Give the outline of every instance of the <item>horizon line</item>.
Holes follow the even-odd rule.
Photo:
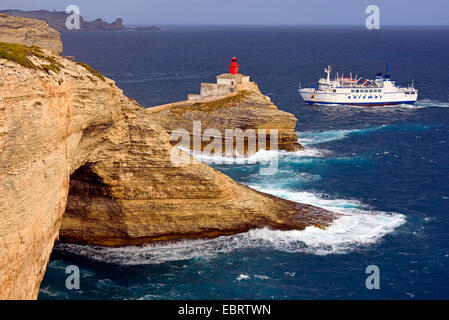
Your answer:
[[[364,24],[282,24],[244,23],[216,23],[212,24],[204,23],[132,23],[124,22],[123,25],[144,25],[151,26],[149,25],[166,26],[296,26],[302,26],[325,27],[357,27],[366,28]],[[449,27],[449,24],[385,24],[381,26],[380,30],[384,27]]]

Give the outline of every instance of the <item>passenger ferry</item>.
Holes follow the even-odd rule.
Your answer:
[[[331,81],[331,75],[332,69],[330,65],[324,70],[328,77],[319,79],[319,84],[318,88],[302,88],[300,83],[298,91],[305,102],[309,104],[353,105],[360,106],[378,106],[404,104],[412,104],[416,102],[418,97],[418,90],[414,88],[413,82],[411,86],[403,87],[397,85],[391,79],[389,72],[389,66],[387,63],[387,71],[385,75],[378,73],[375,80],[363,79],[357,76],[353,77],[351,73],[349,78],[345,78],[343,74],[340,78],[338,72],[335,79]]]

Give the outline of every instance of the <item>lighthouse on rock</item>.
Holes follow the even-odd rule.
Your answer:
[[[229,69],[229,73],[224,73],[217,76],[217,83],[201,83],[201,89],[200,94],[188,94],[188,101],[196,102],[199,101],[209,101],[222,98],[226,96],[233,95],[243,90],[258,90],[257,86],[254,82],[250,82],[250,76],[239,74],[239,68],[240,66],[237,62],[237,58],[232,56],[231,62],[232,63],[228,65]]]
[[[240,65],[237,64],[237,58],[235,57],[233,57],[230,65],[228,65],[229,69],[229,73],[232,74],[239,74],[238,69]]]

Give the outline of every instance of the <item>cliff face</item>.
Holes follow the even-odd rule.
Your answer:
[[[301,229],[309,225],[326,226],[332,218],[332,214],[321,209],[284,200],[257,192],[235,182],[226,176],[204,164],[176,165],[170,161],[169,135],[147,111],[122,94],[111,79],[102,79],[87,68],[61,57],[53,56],[54,61],[61,66],[59,71],[26,68],[0,58],[0,193],[2,197],[0,204],[1,257],[0,262],[0,298],[35,298],[55,239],[60,235],[66,241],[106,245],[122,245],[146,243],[152,241],[216,236],[244,231],[257,227],[268,226],[281,229]],[[47,59],[29,57],[37,67],[46,63]]]
[[[0,13],[21,17],[43,20],[52,28],[58,31],[68,31],[66,27],[66,20],[69,15],[65,12],[61,12],[55,11],[52,12],[44,10],[31,11],[13,10],[2,10]],[[101,19],[97,19],[93,21],[86,21],[80,16],[80,31],[115,31],[124,30],[123,22],[121,18],[119,18],[115,21],[111,23],[107,23]]]
[[[55,55],[49,51],[0,42],[0,299],[35,299],[54,243],[59,237],[64,241],[112,246],[148,243],[154,241],[207,237],[231,234],[265,226],[280,229],[302,229],[311,225],[326,227],[335,215],[322,209],[285,200],[255,191],[233,181],[228,177],[202,163],[177,164],[171,161],[172,148],[168,131],[173,125],[163,119],[165,108],[146,110],[124,95],[114,82],[86,65]],[[290,134],[294,126],[294,117],[280,112],[259,93],[254,92],[240,101],[244,112],[220,107],[213,111],[214,105],[203,105],[204,110],[195,110],[194,115],[206,120],[207,116],[201,116],[202,112],[213,112],[208,124],[217,125],[226,118],[229,126],[244,127],[279,127]],[[177,112],[193,115],[189,105]],[[270,118],[264,122],[260,119],[259,112]],[[186,121],[178,125],[191,123],[182,117],[175,121]],[[254,109],[257,103],[264,105],[259,109]]]
[[[59,33],[50,27],[43,21],[25,18],[16,17],[4,14],[0,14],[0,42],[8,42],[19,43],[28,46],[36,45],[48,50],[52,51],[52,53],[57,54],[61,53],[63,48]]]
[[[54,57],[64,68],[59,74],[26,68],[0,58],[0,192],[2,199],[0,203],[1,256],[0,261],[0,298],[36,298],[40,282],[44,274],[46,265],[64,213],[69,184],[70,174],[79,166],[90,159],[108,131],[99,129],[94,141],[86,137],[85,130],[89,131],[93,128],[107,128],[121,119],[121,92],[114,85],[112,81],[95,80],[93,75],[83,67],[62,58]],[[31,57],[36,65],[47,63]]]
[[[278,133],[277,146],[278,150],[295,151],[305,149],[297,142],[298,138],[294,130],[296,125],[297,120],[294,115],[280,110],[272,103],[269,97],[264,95],[259,91],[258,86],[256,84],[226,97],[220,97],[211,101],[203,102],[193,102],[185,101],[147,109],[150,114],[162,125],[167,132],[171,134],[175,130],[181,128],[186,129],[190,134],[192,142],[197,133],[193,129],[193,125],[194,121],[201,121],[202,134],[205,130],[212,128],[216,129],[220,132],[222,143],[222,149],[224,154],[226,147],[226,129],[232,129],[239,128],[245,131],[252,128],[255,132],[257,141],[259,130],[264,129],[267,136],[267,140],[264,146],[257,145],[252,151],[257,151],[260,149],[270,149],[270,129],[276,129]],[[245,140],[245,155],[251,155],[251,150],[248,151],[248,144]],[[203,142],[202,148],[206,147],[210,141]]]

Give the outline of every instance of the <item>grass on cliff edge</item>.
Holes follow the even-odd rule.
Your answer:
[[[199,111],[206,112],[210,113],[216,110],[227,107],[233,107],[237,106],[243,102],[244,102],[247,97],[252,94],[247,90],[240,90],[237,94],[219,99],[206,102],[198,102],[191,104],[187,104],[180,106],[174,106],[169,109],[169,111],[178,115],[181,115],[188,111]]]
[[[89,65],[85,63],[79,62],[77,62],[77,64],[82,66],[92,74],[97,77],[103,81],[106,81],[104,76],[97,70],[94,69]]]
[[[51,56],[45,55],[41,48],[38,46],[27,46],[19,44],[12,43],[0,42],[0,58],[6,59],[6,60],[14,62],[26,68],[37,70],[41,70],[47,72],[52,71],[56,73],[60,71],[63,66],[59,63]],[[105,81],[105,77],[98,71],[94,69],[87,64],[81,62],[77,62],[77,64],[83,66],[87,70],[93,75],[97,77],[103,81]],[[29,58],[33,56],[43,60],[49,63],[36,66]]]
[[[14,62],[26,68],[45,71],[45,72],[49,73],[50,70],[58,73],[61,69],[62,65],[56,61],[53,57],[45,55],[41,48],[38,46],[27,46],[19,44],[12,43],[0,42],[0,58],[6,59],[6,60]],[[49,63],[37,66],[28,58],[33,56],[47,61]]]

